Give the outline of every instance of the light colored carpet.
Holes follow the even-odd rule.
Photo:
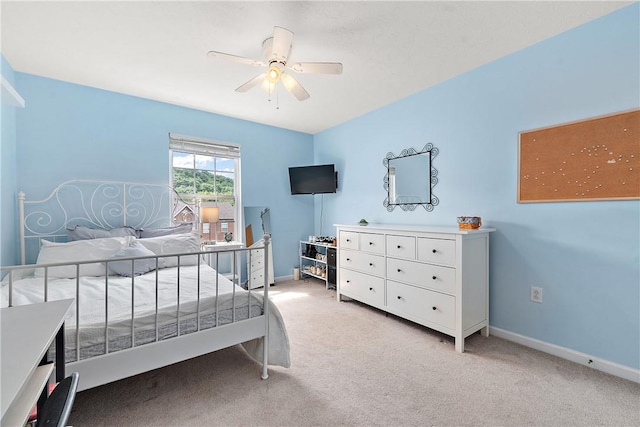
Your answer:
[[[270,293],[285,318],[291,344],[292,368],[270,368],[269,380],[260,380],[260,367],[238,346],[79,393],[69,423],[75,426],[272,426],[371,426],[404,425],[427,426],[640,426],[640,384],[618,378],[494,337],[485,338],[477,334],[467,338],[463,355],[455,352],[452,338],[354,302],[336,302],[335,291],[326,290],[321,282],[313,280],[277,283]]]

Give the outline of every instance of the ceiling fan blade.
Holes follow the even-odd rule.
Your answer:
[[[265,79],[266,75],[265,73],[258,75],[242,85],[236,89],[234,90],[237,92],[245,92],[262,82]]]
[[[207,55],[214,58],[235,62],[247,65],[256,66],[266,66],[267,64],[261,61],[251,59],[243,57],[225,53],[214,51],[209,51]]]
[[[310,97],[309,93],[300,85],[294,77],[290,75],[285,73],[281,77],[282,82],[286,90],[291,93],[300,101],[304,101]]]
[[[269,81],[269,80],[265,78],[262,83],[261,86],[262,89],[270,94],[274,92],[276,87],[276,83],[273,83]]]
[[[343,65],[341,63],[331,62],[302,62],[293,64],[287,67],[298,73],[305,73],[328,74],[342,74],[343,69]]]
[[[272,45],[273,59],[286,63],[287,60],[290,53],[293,40],[294,33],[284,28],[275,26],[274,28]]]

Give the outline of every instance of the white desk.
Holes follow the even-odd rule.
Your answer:
[[[1,427],[24,426],[30,412],[45,388],[55,365],[51,363],[39,366],[51,344],[57,336],[56,352],[57,378],[64,377],[64,348],[59,348],[63,331],[64,318],[74,300],[69,299],[1,309],[0,364],[1,385],[0,394]]]
[[[224,241],[220,241],[215,243],[203,243],[202,247],[204,251],[221,251],[233,249],[240,249],[244,247],[244,242],[234,241],[228,242]]]

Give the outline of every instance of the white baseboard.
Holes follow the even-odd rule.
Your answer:
[[[293,280],[293,275],[289,275],[285,276],[281,276],[275,277],[274,282],[278,282],[285,281]]]
[[[567,360],[622,378],[638,383],[640,383],[640,371],[614,362],[596,358],[592,356],[563,347],[552,344],[532,338],[495,327],[490,327],[490,335],[505,339]]]

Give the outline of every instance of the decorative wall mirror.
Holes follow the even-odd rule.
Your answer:
[[[270,208],[265,206],[246,206],[243,211],[244,215],[245,233],[245,244],[247,248],[264,247],[264,235],[267,234],[272,237],[272,225],[270,216]],[[268,260],[265,261],[263,252],[259,251],[251,251],[251,258],[252,264],[265,266],[268,262],[268,279],[270,284],[275,284],[274,266],[273,262],[274,254],[274,250],[269,250],[268,255]],[[252,289],[264,286],[264,279],[261,279],[262,275],[250,274],[250,271],[246,271],[247,265],[243,265],[243,274],[246,274],[247,280],[244,285],[245,289],[251,288]],[[245,259],[249,256],[249,252],[244,254]],[[273,238],[270,242],[273,243]]]
[[[437,172],[433,165],[433,160],[437,155],[439,151],[432,143],[428,143],[419,152],[413,148],[404,149],[398,156],[389,152],[382,162],[387,170],[384,179],[384,188],[387,192],[387,196],[383,203],[389,212],[393,211],[397,206],[406,211],[413,210],[420,204],[430,213],[439,202],[432,189],[438,183]]]
[[[262,206],[263,207],[244,207],[245,237],[245,243],[247,248],[263,238],[264,234],[271,234],[270,208]]]

